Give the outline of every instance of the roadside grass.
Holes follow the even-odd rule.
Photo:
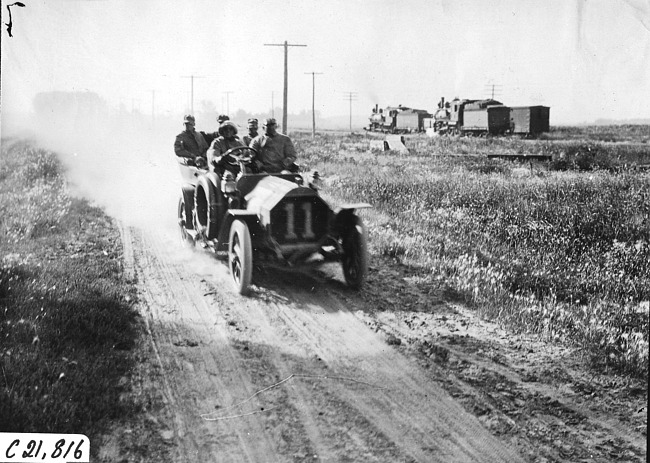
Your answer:
[[[135,299],[134,287],[123,274],[120,236],[114,223],[99,209],[82,200],[68,195],[61,166],[53,153],[37,148],[24,141],[3,139],[0,160],[0,394],[0,432],[39,432],[82,433],[89,436],[92,442],[109,419],[127,416],[133,412],[134,405],[123,399],[133,361],[130,351],[137,335],[137,318],[131,302]]]
[[[549,142],[441,138],[407,143],[409,154],[371,150],[361,135],[337,140],[327,136],[296,139],[305,167],[318,169],[327,183],[323,193],[339,201],[368,201],[376,210],[366,214],[372,253],[388,256],[419,269],[418,281],[434,285],[443,282],[486,316],[508,323],[515,329],[535,333],[582,347],[598,366],[647,377],[650,286],[650,174],[629,169],[583,171],[576,166],[567,171],[553,171],[547,163],[521,164],[485,158],[485,150],[511,149],[523,142],[532,151],[546,149]],[[466,149],[466,156],[457,156]]]
[[[565,126],[552,127],[550,132],[541,136],[545,139],[568,140],[586,140],[610,142],[650,143],[650,125],[644,124],[625,124],[623,125],[604,125],[579,127]]]

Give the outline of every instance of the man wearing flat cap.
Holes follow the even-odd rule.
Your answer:
[[[192,165],[204,166],[206,162],[206,153],[208,146],[205,140],[201,134],[195,130],[195,118],[191,115],[184,116],[184,131],[177,135],[175,141],[174,146],[175,154],[180,158],[185,158],[185,162]]]
[[[263,122],[264,133],[254,138],[250,143],[250,147],[256,150],[258,154],[256,161],[257,166],[261,171],[271,173],[280,173],[283,171],[291,170],[295,167],[296,152],[291,139],[287,136],[277,132],[277,121],[273,118],[267,118]]]
[[[250,146],[251,141],[258,136],[258,119],[254,118],[248,118],[248,133],[241,138],[245,146]]]

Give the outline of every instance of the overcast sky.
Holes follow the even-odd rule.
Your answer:
[[[625,119],[650,117],[650,0],[524,0],[502,1],[480,0],[374,0],[370,1],[324,0],[22,0],[26,8],[13,7],[13,38],[2,27],[2,112],[30,109],[34,93],[53,90],[98,92],[111,106],[122,104],[150,114],[153,98],[156,111],[182,115],[190,104],[190,79],[182,76],[197,75],[194,84],[195,109],[202,100],[212,100],[219,110],[262,112],[270,110],[273,91],[276,106],[281,106],[283,79],[283,47],[266,47],[265,43],[305,44],[289,49],[289,113],[311,108],[312,77],[305,72],[323,72],[316,76],[316,107],[324,116],[345,115],[349,111],[344,92],[358,92],[353,111],[366,114],[376,102],[382,107],[399,104],[433,111],[440,97],[482,98],[490,95],[494,83],[495,97],[509,105],[543,104],[551,107],[551,124],[590,122],[600,118]],[[8,22],[6,1],[2,1],[3,23]]]

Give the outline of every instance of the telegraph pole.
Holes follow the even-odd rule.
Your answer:
[[[284,82],[283,105],[283,122],[282,129],[285,134],[288,132],[287,127],[287,110],[288,88],[288,46],[301,47],[305,47],[308,45],[298,44],[290,44],[286,41],[282,44],[264,44],[264,46],[284,46]]]
[[[197,78],[202,78],[205,76],[199,76],[192,75],[188,76],[180,76],[183,78],[190,78],[191,80],[191,113],[194,117],[194,79]]]
[[[235,93],[232,91],[223,91],[225,92],[221,92],[226,95],[226,115],[230,116],[229,103],[229,96],[231,93]]]
[[[501,93],[503,89],[503,85],[490,83],[492,84],[487,84],[485,85],[487,93],[491,93],[491,99],[494,100],[495,95],[495,93],[498,98],[500,91]]]
[[[272,112],[272,118],[275,118],[274,111],[274,95],[275,91],[272,91],[272,108],[271,106]]]
[[[154,124],[155,120],[155,90],[151,90],[152,94],[152,106],[151,111],[152,121],[152,125]]]
[[[315,72],[307,72],[304,74],[311,74],[312,76],[312,137],[315,138],[315,133],[316,135],[315,128],[315,75],[320,75],[323,73]]]
[[[350,127],[350,132],[352,132],[352,101],[356,101],[358,94],[358,92],[345,92],[344,100],[345,99],[349,101]]]

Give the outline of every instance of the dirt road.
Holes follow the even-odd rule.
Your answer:
[[[336,265],[310,274],[269,270],[260,275],[251,297],[243,298],[232,292],[226,266],[204,251],[181,250],[175,235],[123,226],[126,267],[140,287],[139,307],[149,334],[140,347],[141,362],[131,387],[142,407],[144,419],[121,424],[100,451],[103,461],[222,461],[226,462],[343,461],[357,462],[636,461],[645,460],[646,392],[628,381],[585,376],[571,365],[572,353],[525,337],[512,335],[473,316],[471,312],[452,302],[452,296],[420,287],[409,279],[408,270],[387,261],[371,261],[371,277],[366,290],[358,294],[345,288]]]
[[[202,252],[179,254],[176,240],[163,234],[124,227],[125,260],[141,287],[141,303],[153,354],[141,377],[140,392],[160,390],[164,406],[156,412],[149,410],[151,428],[158,427],[165,448],[148,449],[171,461],[387,461],[458,462],[471,461],[521,461],[516,452],[489,432],[477,418],[468,412],[427,374],[412,358],[404,355],[354,313],[356,295],[328,276],[270,272],[261,276],[262,283],[248,299],[231,292],[225,266]]]

